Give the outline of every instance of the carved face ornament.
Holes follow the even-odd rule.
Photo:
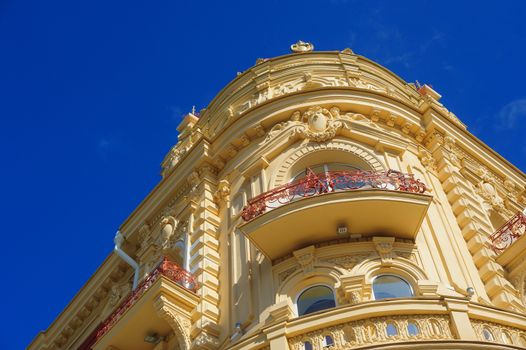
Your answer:
[[[317,110],[317,111],[309,115],[308,120],[309,129],[310,129],[315,132],[320,132],[326,130],[328,121],[328,118],[323,114],[321,110]]]

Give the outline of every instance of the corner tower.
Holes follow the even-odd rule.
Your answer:
[[[188,113],[178,128],[178,141],[162,162],[162,179],[119,229],[124,239],[115,246],[133,262],[112,253],[47,331],[37,336],[28,349],[168,349],[370,349],[420,349],[424,346],[439,349],[513,349],[526,346],[525,287],[526,240],[523,236],[526,179],[524,174],[468,132],[465,125],[439,101],[441,96],[429,86],[407,83],[383,67],[349,50],[316,52],[311,44],[300,41],[291,47],[294,53],[270,59],[258,59],[255,66],[239,75],[219,93],[204,111]],[[132,283],[135,270],[139,275],[137,287]]]

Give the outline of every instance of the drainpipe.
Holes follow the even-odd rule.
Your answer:
[[[121,246],[124,241],[124,238],[120,231],[117,231],[114,240],[115,245],[114,250],[118,255],[120,257],[127,263],[134,268],[135,272],[134,273],[134,277],[132,290],[135,290],[138,284],[139,276],[139,266],[137,262],[135,261],[127,254],[121,249]]]

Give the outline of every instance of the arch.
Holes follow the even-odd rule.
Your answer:
[[[329,267],[325,266],[315,266],[314,270],[307,274],[303,273],[302,270],[297,270],[285,279],[279,287],[275,299],[275,303],[278,303],[287,299],[294,303],[298,295],[303,291],[314,285],[325,285],[331,288],[334,292],[338,287],[340,283],[339,277],[342,273],[334,266]]]
[[[355,164],[366,170],[382,171],[386,169],[375,155],[358,144],[347,140],[340,139],[325,143],[310,142],[288,155],[276,171],[274,176],[272,176],[271,183],[269,188],[273,188],[286,183],[293,173],[299,169],[303,169],[312,162],[316,163],[327,162],[348,162],[351,164]],[[316,162],[315,159],[319,159],[323,161]]]
[[[336,302],[334,290],[330,287],[326,285],[321,284],[317,284],[309,287],[299,293],[296,299],[296,307],[298,316],[302,316],[319,311],[335,307],[336,306]]]
[[[375,276],[386,274],[392,274],[397,275],[404,279],[415,288],[418,286],[418,280],[428,280],[426,273],[418,266],[412,262],[401,258],[393,258],[388,265],[382,263],[381,259],[377,258],[365,260],[357,265],[351,270],[351,275],[364,275],[368,281],[372,281]]]
[[[406,329],[407,333],[409,337],[414,337],[418,336],[420,332],[420,328],[417,321],[415,320],[410,320],[407,322]]]
[[[387,336],[390,337],[395,337],[399,335],[398,329],[395,322],[390,320],[386,324],[385,331]]]
[[[303,350],[313,350],[313,346],[312,344],[309,340],[305,340],[304,342],[303,340]]]
[[[178,345],[180,350],[186,350],[190,349],[191,344],[190,337],[190,333],[191,323],[188,317],[183,316],[177,311],[177,307],[170,302],[166,297],[160,296],[154,303],[155,310],[158,316],[166,321],[170,326],[177,340]]]

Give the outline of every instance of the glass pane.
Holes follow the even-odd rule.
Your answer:
[[[409,322],[407,326],[407,329],[409,336],[414,336],[418,335],[419,331],[418,327],[415,323]]]
[[[373,289],[374,295],[376,300],[388,298],[393,298],[412,297],[413,295],[410,285],[402,279],[396,276],[388,275],[384,275],[376,278],[373,283]]]
[[[304,350],[313,350],[313,348],[311,343],[307,341],[307,342],[304,343]]]
[[[299,316],[330,308],[335,307],[335,302],[332,290],[328,287],[324,286],[316,286],[308,289],[303,292],[299,297],[297,301],[298,313]]]

